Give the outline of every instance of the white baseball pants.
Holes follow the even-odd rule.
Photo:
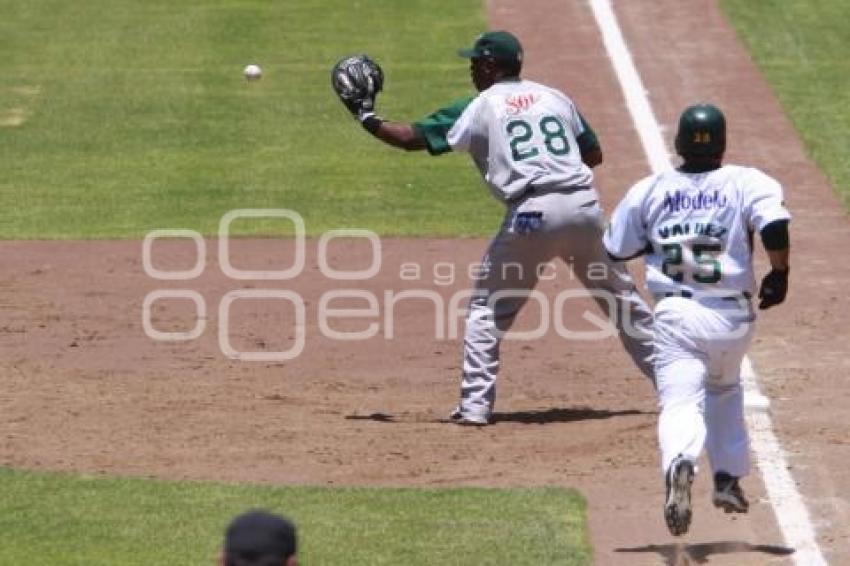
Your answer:
[[[606,314],[616,309],[615,323],[623,345],[642,372],[653,380],[652,312],[638,293],[623,263],[610,260],[603,246],[604,217],[594,189],[584,189],[569,193],[549,193],[532,196],[509,209],[499,232],[492,241],[482,262],[483,268],[470,303],[465,337],[460,409],[464,415],[487,418],[492,414],[496,393],[495,384],[499,366],[499,350],[502,336],[511,326],[539,279],[538,267],[560,257],[571,266],[575,275],[588,290],[598,291],[594,298]]]
[[[748,475],[750,466],[740,373],[742,359],[752,339],[755,318],[749,301],[742,298],[736,300],[717,298],[692,299],[670,296],[659,301],[655,309],[655,368],[660,410],[658,427],[662,472],[666,473],[672,461],[679,455],[695,463],[705,446],[713,472],[724,471],[736,477]]]

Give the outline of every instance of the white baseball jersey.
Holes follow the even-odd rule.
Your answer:
[[[498,82],[476,96],[459,100],[413,124],[432,156],[455,150],[469,152],[493,195],[506,204],[505,218],[481,261],[482,269],[469,305],[465,335],[460,404],[456,413],[471,423],[488,423],[496,399],[496,379],[500,365],[500,343],[538,281],[541,266],[559,257],[577,273],[589,273],[591,265],[602,266],[601,276],[584,280],[586,285],[606,296],[604,308],[616,307],[617,315],[612,317],[626,350],[644,374],[651,378],[653,347],[651,336],[652,314],[636,290],[623,263],[611,261],[602,246],[603,216],[593,184],[593,174],[581,159],[581,153],[598,147],[597,139],[572,102],[561,92],[530,81],[511,79]],[[613,297],[615,305],[606,302]]]
[[[755,281],[752,268],[752,235],[773,221],[790,219],[790,214],[784,205],[782,188],[778,182],[757,169],[728,165],[717,169],[700,173],[687,173],[672,169],[643,179],[631,188],[614,212],[604,238],[605,246],[612,255],[623,259],[647,252],[647,286],[654,295],[687,291],[695,293],[715,293],[719,291],[734,293],[755,293]]]
[[[535,82],[517,79],[498,82],[472,99],[467,98],[434,113],[413,125],[425,139],[430,153],[437,154],[452,150],[468,151],[494,196],[505,202],[514,200],[532,187],[542,192],[572,188],[592,188],[593,172],[582,161],[580,152],[598,146],[595,135],[579,113],[573,102],[563,93]]]

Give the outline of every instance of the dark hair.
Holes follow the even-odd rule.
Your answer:
[[[234,557],[226,555],[224,560],[225,566],[281,566],[281,558],[274,556],[263,556],[258,558]],[[284,560],[289,557],[285,557]]]
[[[228,527],[225,534],[224,559],[226,566],[279,566],[281,562],[296,554],[297,547],[296,530],[294,524],[286,518],[264,511],[256,510],[241,515],[233,520]]]

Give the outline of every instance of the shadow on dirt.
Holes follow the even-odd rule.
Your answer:
[[[624,416],[656,414],[655,413],[632,409],[612,411],[603,409],[583,408],[553,408],[544,410],[509,412],[494,412],[491,422],[495,424],[507,422],[526,424],[540,424],[572,422],[590,420],[598,420]]]
[[[389,423],[398,422],[395,417],[391,414],[387,413],[382,413],[378,412],[367,415],[349,415],[345,416],[345,420],[365,420],[379,422]]]
[[[656,413],[632,409],[614,411],[584,407],[580,408],[553,408],[542,410],[507,412],[497,412],[493,414],[490,424],[509,423],[532,424],[563,423],[590,420],[598,420],[624,416],[643,415],[652,415]],[[362,420],[385,423],[408,423],[412,422],[451,423],[449,419],[423,420],[407,415],[397,415],[381,412],[377,412],[366,415],[346,415],[345,420]]]
[[[787,556],[794,553],[794,549],[782,546],[753,544],[740,541],[720,541],[707,543],[650,545],[638,547],[622,548],[614,549],[619,553],[656,553],[664,559],[664,564],[671,566],[682,566],[708,563],[712,556],[745,553],[759,553],[774,556]]]

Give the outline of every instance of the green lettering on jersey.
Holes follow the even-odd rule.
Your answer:
[[[721,264],[714,254],[719,254],[722,250],[720,243],[695,243],[692,247],[694,258],[701,271],[693,274],[694,280],[700,283],[704,283],[708,284],[717,283],[721,278]],[[705,272],[706,268],[710,270],[710,274]]]
[[[533,147],[524,149],[520,148],[520,144],[524,144],[532,139],[533,133],[532,126],[523,120],[512,120],[507,124],[506,129],[507,133],[510,138],[510,145],[512,153],[512,157],[514,161],[519,161],[533,157],[539,154],[538,148]]]
[[[661,244],[661,251],[664,256],[662,267],[662,273],[674,281],[680,283],[684,281],[686,272],[698,283],[711,284],[719,282],[722,276],[721,264],[717,257],[722,251],[722,247],[719,243],[694,243],[691,247],[693,257],[696,264],[696,271],[692,272],[684,268],[683,244],[677,243]]]
[[[533,128],[527,121],[520,119],[509,121],[506,127],[506,132],[509,137],[513,161],[519,161],[533,157],[539,154],[538,147],[529,146],[533,136]],[[542,117],[537,125],[543,137],[543,141],[549,153],[558,156],[569,154],[570,146],[563,123],[556,117],[551,115]]]
[[[560,120],[553,116],[546,116],[540,120],[540,128],[544,135],[544,141],[550,153],[560,156],[565,155],[569,152],[570,148],[564,127]]]
[[[684,279],[684,275],[680,269],[680,267],[683,262],[682,246],[676,242],[669,244],[661,244],[661,250],[665,257],[662,266],[662,273],[671,279],[676,282],[682,282]]]

